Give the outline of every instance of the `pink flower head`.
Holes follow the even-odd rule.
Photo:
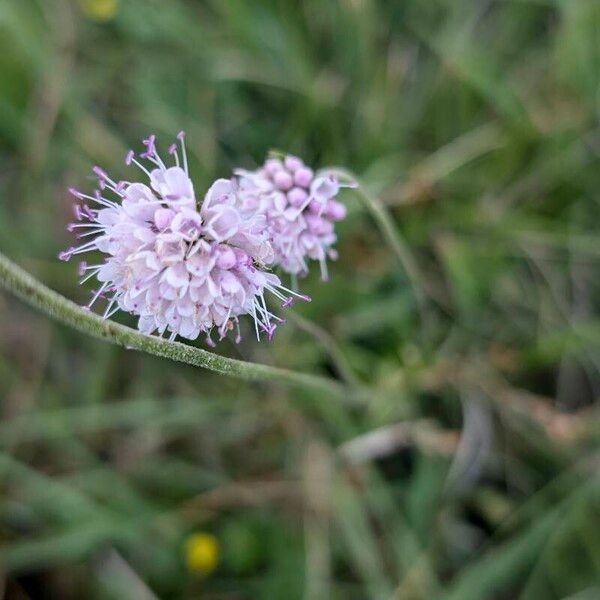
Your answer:
[[[279,278],[264,268],[274,260],[274,253],[268,238],[265,215],[241,203],[236,182],[219,178],[209,189],[202,202],[198,203],[189,174],[183,134],[178,137],[181,148],[171,146],[169,152],[175,163],[168,167],[156,151],[154,135],[143,142],[147,149],[137,157],[131,150],[126,157],[126,164],[136,164],[149,179],[150,185],[138,182],[115,182],[100,168],[94,168],[100,187],[91,196],[70,189],[79,202],[75,210],[76,222],[69,225],[69,230],[78,232],[80,238],[91,237],[89,241],[60,253],[59,258],[68,260],[75,255],[97,250],[105,255],[104,260],[92,265],[82,262],[79,269],[85,281],[95,276],[101,285],[93,294],[89,308],[100,298],[107,299],[103,315],[106,319],[120,309],[138,316],[138,328],[141,332],[195,339],[204,332],[208,345],[214,345],[211,335],[215,329],[220,340],[231,330],[236,330],[236,343],[240,338],[238,318],[248,313],[254,321],[257,338],[262,330],[270,339],[280,318],[269,311],[265,302],[265,292],[271,293],[286,307],[294,297],[309,299],[282,286]]]
[[[269,236],[274,252],[274,263],[293,276],[307,274],[310,260],[319,261],[322,280],[328,280],[327,258],[335,259],[337,255],[333,247],[336,240],[334,223],[345,218],[347,209],[336,198],[341,187],[355,187],[351,184],[341,184],[333,172],[325,170],[316,173],[298,157],[287,155],[284,159],[270,158],[257,171],[236,170],[240,189],[240,196],[245,207],[251,207],[265,215]]]

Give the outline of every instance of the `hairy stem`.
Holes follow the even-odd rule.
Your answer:
[[[278,382],[299,389],[342,399],[352,399],[352,392],[333,379],[228,358],[188,345],[177,342],[171,342],[156,336],[145,335],[133,329],[109,320],[105,320],[88,310],[84,309],[47,287],[0,253],[0,286],[18,297],[28,304],[51,317],[79,331],[124,347],[200,367],[222,374],[246,380]]]

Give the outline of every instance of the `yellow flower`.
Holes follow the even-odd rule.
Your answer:
[[[80,0],[80,5],[85,16],[95,21],[104,22],[108,21],[115,17],[119,8],[119,0]]]
[[[186,540],[184,546],[184,555],[186,566],[190,571],[205,574],[210,574],[217,566],[219,559],[220,550],[218,541],[215,536],[207,533],[200,532],[190,535]]]

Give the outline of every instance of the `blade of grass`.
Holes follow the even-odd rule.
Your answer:
[[[344,169],[337,168],[331,170],[343,180],[353,181],[359,184],[355,191],[375,222],[390,250],[406,274],[412,285],[415,296],[420,309],[424,308],[425,299],[424,292],[425,288],[424,279],[415,260],[398,230],[388,210],[378,197],[368,192],[367,187],[352,173]]]
[[[567,512],[576,500],[588,494],[597,492],[598,484],[595,480],[575,491],[572,495],[552,509],[536,516],[530,527],[519,536],[511,538],[508,542],[485,553],[461,572],[442,597],[447,600],[474,600],[490,597],[490,594],[497,594],[514,582],[519,573],[524,574],[535,564],[543,548]]]

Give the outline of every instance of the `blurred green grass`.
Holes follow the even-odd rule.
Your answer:
[[[389,210],[420,274],[415,288],[356,194],[344,194],[351,215],[339,228],[339,258],[325,287],[312,276],[302,285],[315,300],[300,311],[321,328],[316,337],[292,319],[269,346],[247,340],[237,349],[223,343],[218,352],[288,368],[337,375],[332,342],[359,380],[374,390],[367,408],[352,409],[276,387],[245,384],[104,345],[52,323],[5,295],[0,296],[0,570],[6,598],[324,598],[583,599],[600,597],[599,389],[599,157],[600,5],[596,0],[255,0],[122,0],[114,17],[98,22],[82,9],[94,3],[63,0],[4,0],[0,5],[0,249],[48,284],[80,302],[88,291],[78,287],[72,265],[57,262],[56,252],[69,244],[67,185],[84,185],[92,163],[123,173],[124,152],[152,131],[165,145],[179,129],[187,130],[197,190],[239,165],[254,166],[273,146],[300,154],[316,165],[339,165],[352,169]],[[214,533],[222,549],[218,568],[206,576],[186,570],[183,542],[194,530]]]

